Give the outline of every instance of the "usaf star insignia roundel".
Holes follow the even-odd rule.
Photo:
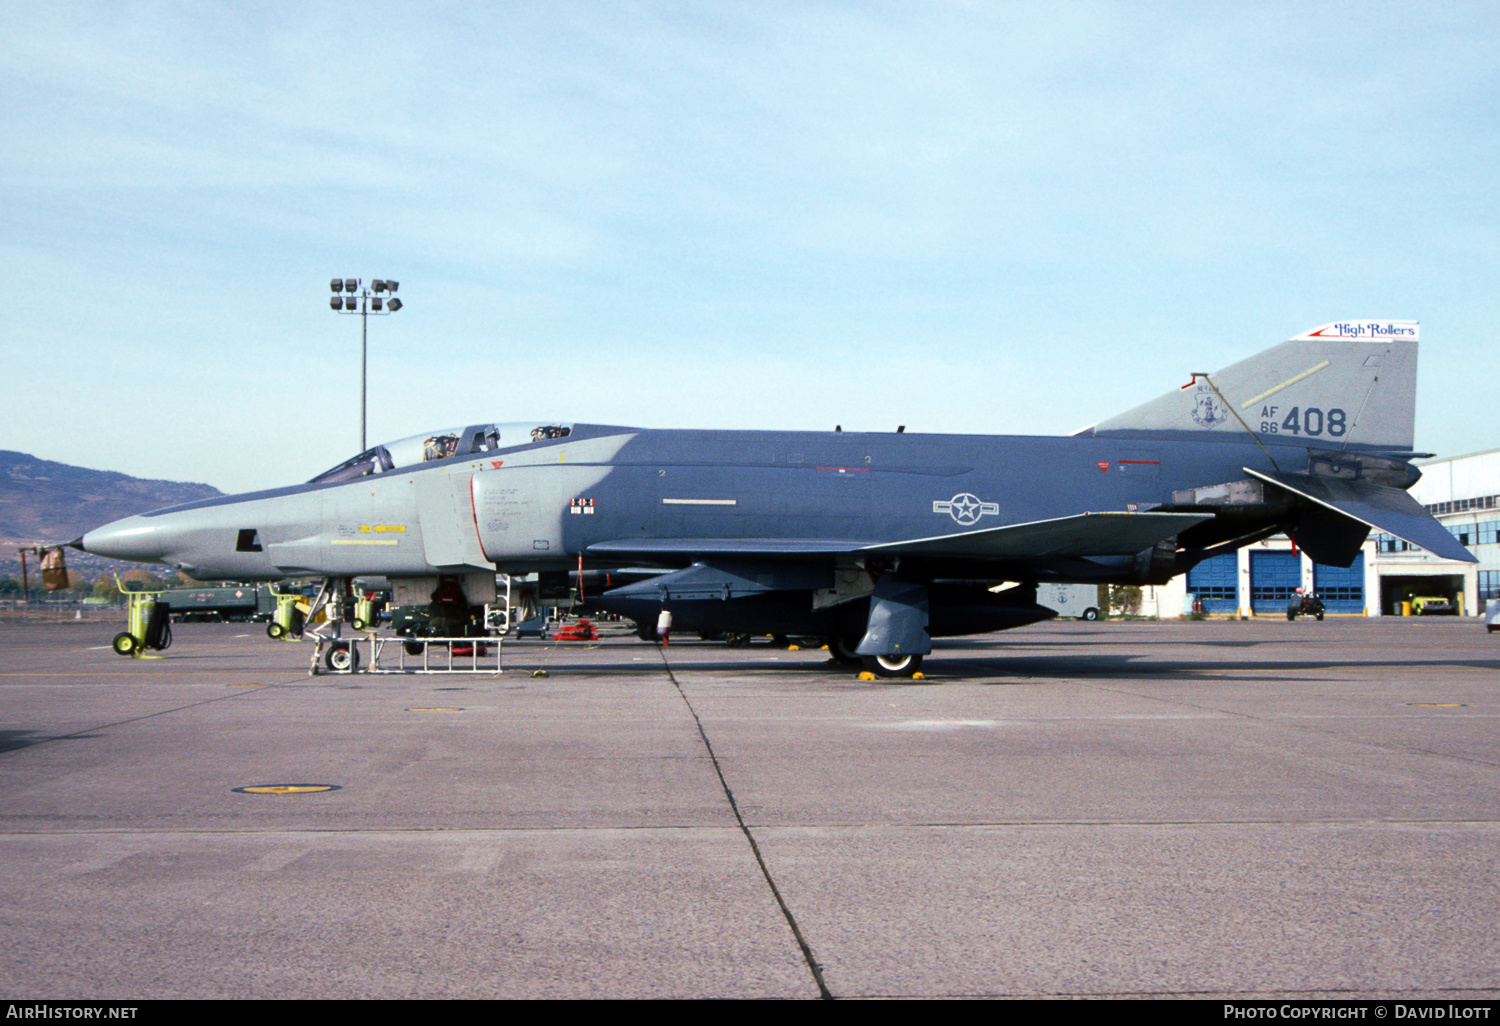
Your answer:
[[[933,501],[933,513],[948,513],[957,522],[962,525],[970,525],[976,523],[983,515],[990,514],[999,515],[998,503],[983,502],[971,493],[961,493],[946,501]]]

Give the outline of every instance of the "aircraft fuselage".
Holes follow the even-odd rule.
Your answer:
[[[580,553],[591,566],[627,563],[685,567],[700,553],[694,541],[737,542],[754,558],[808,557],[908,539],[941,537],[1092,512],[1125,511],[1172,503],[1173,492],[1244,477],[1243,467],[1272,471],[1267,452],[1252,441],[1013,436],[652,430],[576,425],[567,439],[548,440],[332,483],[316,483],[200,501],[128,518],[85,535],[84,548],[100,554],[171,564],[198,579],[276,579],[298,575],[427,576],[492,568],[511,573],[577,568]],[[1281,467],[1307,465],[1307,445],[1267,445]],[[677,541],[676,553],[654,545],[651,558],[621,551],[631,539]],[[972,577],[1004,579],[1005,573],[974,566]],[[589,550],[607,542],[621,555]]]

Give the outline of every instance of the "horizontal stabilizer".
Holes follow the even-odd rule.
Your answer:
[[[1404,490],[1362,480],[1287,473],[1268,474],[1245,468],[1247,473],[1375,529],[1393,535],[1443,558],[1467,562],[1477,562],[1476,558],[1444,527]]]
[[[1004,559],[1033,557],[1058,558],[1135,554],[1214,516],[1208,513],[1149,513],[1103,512],[1029,523],[865,547],[859,551],[917,555]]]

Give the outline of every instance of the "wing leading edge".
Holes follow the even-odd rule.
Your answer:
[[[1142,551],[1214,516],[1210,513],[1159,513],[1099,512],[956,534],[865,546],[860,551],[929,556],[1010,559],[1029,557],[1052,558],[1079,558],[1093,556],[1128,555]]]
[[[651,560],[714,557],[802,558],[839,555],[880,554],[979,559],[1068,558],[1135,554],[1214,516],[1210,513],[1154,513],[1100,512],[988,529],[883,543],[849,540],[711,538],[652,538],[612,540],[589,545],[586,553],[591,556]]]

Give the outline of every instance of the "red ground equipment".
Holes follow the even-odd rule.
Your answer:
[[[581,618],[574,624],[565,626],[557,630],[553,635],[556,640],[590,641],[597,640],[599,636],[595,630],[591,621],[586,618]]]

